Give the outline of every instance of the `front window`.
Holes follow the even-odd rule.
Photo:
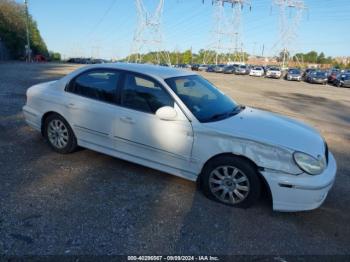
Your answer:
[[[162,107],[167,106],[174,107],[174,102],[170,95],[163,89],[159,83],[150,78],[136,75],[129,73],[125,76],[124,83],[121,94],[121,105],[128,108],[144,112],[149,113],[155,114],[158,109]]]
[[[242,107],[237,105],[234,101],[225,95],[208,81],[200,76],[196,75],[189,76],[185,76],[166,79],[165,81],[200,122],[209,122],[218,121],[232,116],[238,113],[242,110]]]

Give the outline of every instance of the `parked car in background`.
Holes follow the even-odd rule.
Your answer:
[[[264,184],[271,193],[273,210],[296,211],[315,209],[323,203],[335,180],[337,167],[336,162],[325,141],[318,131],[302,123],[277,114],[240,105],[202,77],[189,71],[150,65],[116,63],[83,67],[58,80],[35,85],[28,89],[26,95],[27,99],[23,111],[27,123],[44,136],[49,146],[57,153],[66,154],[74,152],[79,146],[165,172],[192,181],[196,181],[206,196],[221,203],[232,206],[246,208],[257,202]],[[117,182],[114,186],[125,187]]]
[[[263,67],[259,66],[254,66],[256,67],[253,67],[250,71],[249,75],[251,76],[255,76],[260,77],[264,76],[265,72]]]
[[[197,64],[192,64],[191,66],[191,70],[194,71],[199,71],[199,66],[201,65]]]
[[[233,74],[235,71],[235,67],[232,65],[228,65],[223,68],[223,73],[226,74]]]
[[[327,73],[323,71],[313,71],[308,74],[305,81],[310,83],[321,84],[327,84],[328,80]]]
[[[301,81],[302,79],[302,74],[301,70],[296,68],[293,68],[288,70],[286,76],[285,74],[285,79],[291,81]]]
[[[340,73],[340,70],[338,69],[333,69],[329,71],[328,78],[328,83],[329,83],[333,84],[334,82],[337,78]]]
[[[208,65],[208,67],[206,71],[207,72],[215,72],[215,65]]]
[[[303,79],[306,80],[306,79],[310,73],[318,71],[314,68],[308,68],[304,71],[303,75]]]
[[[282,74],[282,72],[280,68],[278,67],[269,67],[266,72],[266,77],[269,78],[273,78],[277,79],[281,78]]]
[[[201,64],[200,66],[199,64],[198,71],[206,71],[208,69],[208,65],[204,64]]]
[[[217,64],[219,65],[215,65],[214,70],[216,73],[223,73],[224,69],[226,65],[224,64]]]
[[[45,62],[48,60],[45,58],[46,57],[40,54],[36,55],[35,55],[33,59],[35,62]]]
[[[240,75],[248,75],[250,71],[248,66],[246,65],[238,65],[240,66],[236,67],[235,74]]]
[[[335,86],[340,87],[350,87],[350,73],[343,73],[339,74],[337,78],[333,82]]]

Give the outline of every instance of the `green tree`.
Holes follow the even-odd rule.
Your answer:
[[[2,39],[14,58],[19,58],[24,56],[24,48],[26,44],[26,15],[24,5],[17,3],[13,0],[0,0],[0,38]],[[48,51],[46,45],[41,36],[38,28],[37,24],[30,15],[28,20],[29,20],[30,44],[34,54],[41,54],[47,57]]]
[[[50,51],[49,54],[49,59],[52,61],[61,61],[61,54],[59,53]]]
[[[183,55],[183,63],[188,64],[190,64],[192,61],[192,51],[190,50],[188,50],[184,52]]]
[[[322,64],[324,64],[326,60],[325,55],[322,51],[318,56],[317,59],[317,63]]]

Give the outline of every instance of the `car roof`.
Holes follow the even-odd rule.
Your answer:
[[[110,68],[123,70],[130,71],[147,75],[164,79],[175,77],[190,75],[197,75],[191,71],[188,71],[169,67],[154,65],[147,64],[125,63],[106,63],[104,64],[98,64],[89,66],[84,69],[105,68]]]

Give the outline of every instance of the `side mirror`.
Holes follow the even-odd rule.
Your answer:
[[[160,119],[168,121],[172,121],[176,119],[177,115],[177,113],[175,109],[171,107],[167,106],[159,108],[156,112],[156,114]]]

